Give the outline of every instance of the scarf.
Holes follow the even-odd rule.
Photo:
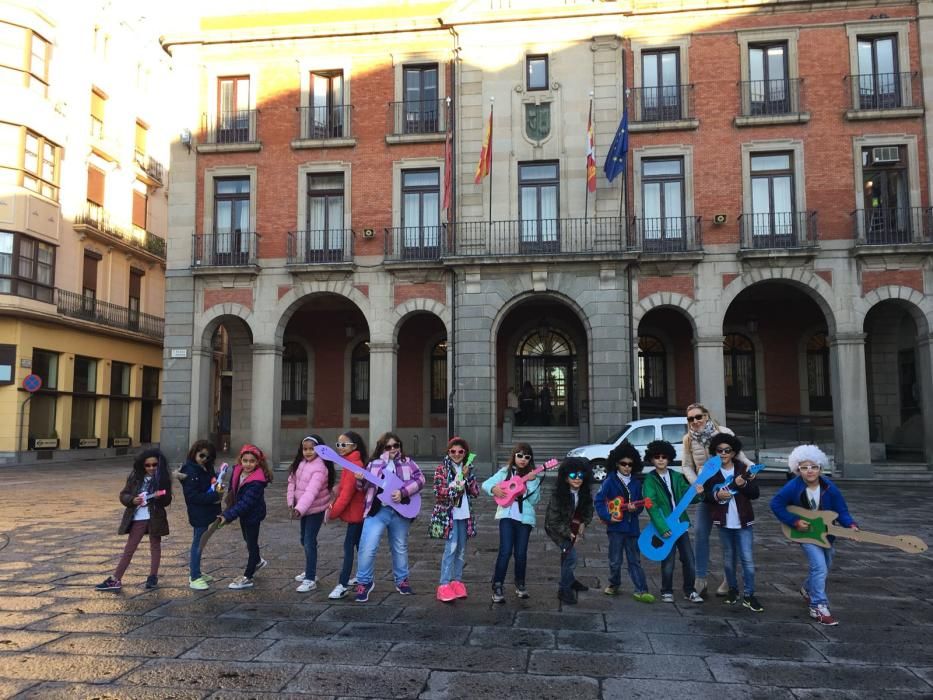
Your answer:
[[[692,441],[699,442],[704,448],[708,448],[711,440],[712,436],[718,432],[718,428],[712,419],[708,419],[700,431],[688,430]]]
[[[459,466],[451,459],[449,455],[444,456],[444,464],[447,471],[447,478],[449,483],[456,481],[459,477],[465,484],[465,464],[467,455],[464,456],[464,462]],[[459,495],[454,504],[457,508],[461,505],[465,489]]]

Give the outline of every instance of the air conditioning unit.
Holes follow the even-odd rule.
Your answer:
[[[890,163],[899,161],[899,148],[896,146],[886,146],[884,147],[876,147],[872,149],[872,161],[875,163]]]

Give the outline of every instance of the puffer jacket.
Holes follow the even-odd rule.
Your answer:
[[[229,522],[238,518],[245,524],[257,524],[266,518],[266,506],[264,498],[264,492],[267,485],[267,480],[261,468],[256,468],[240,485],[241,465],[236,465],[231,479],[230,492],[228,498],[231,505],[223,513],[224,519]]]
[[[642,489],[641,482],[633,476],[627,488],[615,472],[606,476],[597,495],[594,500],[594,506],[598,517],[606,523],[608,532],[617,532],[632,536],[638,536],[640,533],[639,516],[645,507],[639,505],[634,512],[630,512],[623,505],[623,517],[621,521],[612,521],[608,506],[609,502],[618,497],[624,498],[626,504],[631,501],[642,500]]]
[[[330,502],[330,490],[327,485],[328,471],[326,466],[320,457],[316,457],[311,461],[302,460],[294,473],[289,475],[287,486],[287,504],[289,508],[294,508],[302,516],[314,514],[325,511]]]
[[[184,477],[181,481],[186,505],[189,524],[193,527],[204,527],[210,525],[221,512],[221,495],[210,490],[213,472],[202,467],[198,464],[189,460],[184,463],[180,470]]]
[[[338,518],[348,523],[358,523],[363,521],[363,511],[365,503],[365,496],[364,492],[356,488],[357,480],[354,473],[348,469],[342,469],[337,491],[337,495],[334,501],[329,516],[330,520]],[[347,460],[360,467],[364,467],[359,451],[355,450],[346,456]]]
[[[799,517],[787,510],[787,506],[793,505],[808,508],[806,492],[806,484],[799,475],[786,483],[771,500],[770,505],[772,511],[779,520],[790,527],[795,527]],[[846,502],[841,492],[835,484],[827,478],[821,476],[819,480],[820,488],[820,496],[818,506],[820,510],[835,511],[838,515],[838,523],[844,527],[851,527],[857,524],[849,512]],[[833,541],[835,537],[830,535],[828,540]]]

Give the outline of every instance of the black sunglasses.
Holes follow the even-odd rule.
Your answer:
[[[401,445],[398,443],[385,443],[385,448],[389,450],[396,449],[400,449]]]
[[[704,419],[704,414],[695,414],[697,415],[689,416],[687,417],[688,421],[693,422],[699,421]]]
[[[631,467],[635,466],[633,461],[625,460],[620,460],[618,463],[619,466],[626,466]]]
[[[719,454],[732,454],[734,450],[730,447],[725,447],[723,448],[717,448],[716,451]]]

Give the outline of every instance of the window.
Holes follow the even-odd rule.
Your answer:
[[[91,97],[91,137],[97,139],[102,139],[104,136],[104,123],[107,97],[101,92],[92,88]]]
[[[832,411],[832,404],[830,374],[830,356],[828,339],[825,333],[818,333],[810,337],[806,347],[807,361],[807,371],[809,402],[809,410],[814,411]]]
[[[59,354],[48,351],[35,349],[33,353],[31,371],[42,379],[42,390],[53,390],[57,389],[57,382]]]
[[[443,340],[435,345],[431,352],[430,375],[430,413],[446,413],[447,407],[447,341]]]
[[[217,137],[217,143],[244,143],[251,141],[250,126],[251,119],[250,82],[249,77],[243,76],[218,78]]]
[[[793,166],[793,154],[786,153],[753,153],[750,157],[752,211],[751,215],[752,247],[759,248],[780,248],[793,247],[796,240],[795,232],[796,224],[794,194],[795,188]]]
[[[436,63],[431,65],[405,66],[403,70],[404,122],[404,133],[438,133],[440,123],[439,114],[438,69]]]
[[[659,121],[678,120],[682,118],[680,87],[679,49],[662,49],[664,50],[642,52],[642,66],[641,109],[639,117],[641,121]]]
[[[25,133],[22,175],[22,187],[57,201],[58,197],[58,192],[60,148],[37,133],[26,129]]]
[[[141,166],[144,165],[145,157],[147,153],[148,129],[143,123],[137,121],[135,127],[135,156],[137,161]]]
[[[16,351],[17,347],[14,345],[2,344],[0,347],[0,386],[5,385],[13,384],[15,380]]]
[[[789,99],[788,83],[787,42],[749,45],[749,84],[748,82],[750,115],[786,114],[791,110]]]
[[[306,351],[300,344],[293,342],[285,342],[282,359],[282,390],[281,413],[285,415],[303,415],[307,414],[308,378],[308,360]]]
[[[556,252],[559,248],[559,166],[557,162],[519,163],[519,217],[521,221],[520,248],[522,252]]]
[[[87,191],[86,195],[89,217],[94,221],[98,221],[102,222],[104,202],[105,202],[106,177],[103,171],[95,167],[89,165],[87,173]]]
[[[148,198],[145,192],[134,190],[132,194],[132,223],[134,227],[143,231],[147,231],[147,216]]]
[[[42,379],[42,389],[34,394],[29,404],[29,448],[34,449],[36,439],[53,439],[58,437],[56,428],[57,398],[56,394],[58,373],[59,353],[37,349],[33,350],[31,371]]]
[[[305,262],[339,261],[343,259],[344,243],[344,173],[310,173],[307,180],[308,205],[307,210],[307,237],[305,255]]]
[[[51,44],[40,35],[29,29],[0,21],[0,66],[21,74],[24,86],[37,92],[43,96],[47,96]]]
[[[547,55],[530,55],[526,57],[526,88],[528,91],[545,90],[549,88],[549,64]]]
[[[232,177],[230,178],[216,178],[214,182],[215,191],[214,196],[214,246],[215,264],[245,264],[249,261],[250,247],[250,177]]]
[[[309,138],[317,139],[340,138],[344,136],[344,84],[343,71],[323,71],[311,73],[310,88],[310,123]]]
[[[662,410],[667,407],[667,377],[666,352],[663,343],[654,336],[641,336],[639,340],[639,387],[640,403],[643,409]]]
[[[912,237],[912,220],[909,195],[906,147],[901,145],[884,145],[861,148],[865,237],[869,243],[909,243]]]
[[[98,265],[102,257],[101,255],[85,249],[83,261],[83,273],[82,290],[83,302],[82,306],[84,311],[90,313],[94,313],[97,292],[98,270]]]
[[[431,259],[439,256],[440,232],[440,182],[438,169],[402,171],[402,257],[409,259]]]
[[[88,357],[74,356],[74,371],[71,426],[71,448],[77,448],[83,446],[96,446],[81,443],[95,437],[96,431],[96,418],[97,360]]]
[[[143,367],[142,395],[143,398],[155,399],[159,398],[160,369],[153,367]]]
[[[747,411],[754,411],[757,407],[755,364],[755,358],[753,345],[747,337],[737,334],[730,334],[725,336],[723,344],[724,370],[724,376],[726,391],[726,410]]]
[[[140,414],[140,424],[139,441],[143,444],[152,443],[153,429],[155,418],[155,408],[158,402],[160,374],[160,369],[152,367],[143,367],[142,398]]]
[[[682,442],[684,435],[687,430],[687,424],[685,423],[665,424],[661,424],[662,439],[676,445]]]
[[[55,250],[53,246],[25,236],[8,232],[0,232],[0,293],[7,293],[51,303],[53,295]]]
[[[633,430],[626,438],[632,445],[637,447],[641,452],[651,442],[656,439],[655,427],[652,425],[644,425]],[[682,440],[683,434],[680,435]]]
[[[131,330],[138,330],[139,324],[141,305],[141,294],[142,280],[145,273],[139,269],[131,267],[129,277],[128,312],[128,325]]]
[[[670,158],[666,159],[642,159],[642,199],[643,217],[641,234],[644,251],[667,252],[685,250],[686,242],[684,227],[685,219],[685,202],[684,163],[683,158]]]
[[[112,447],[114,438],[121,438],[128,437],[129,415],[130,374],[131,366],[125,363],[114,361],[111,366],[110,409],[108,428],[108,436]]]
[[[351,413],[358,414],[369,414],[369,384],[370,366],[369,343],[364,341],[358,344],[352,353],[351,366]]]
[[[858,72],[858,107],[864,110],[897,108],[902,106],[900,75],[898,71],[898,49],[896,36],[859,36],[857,42]]]

